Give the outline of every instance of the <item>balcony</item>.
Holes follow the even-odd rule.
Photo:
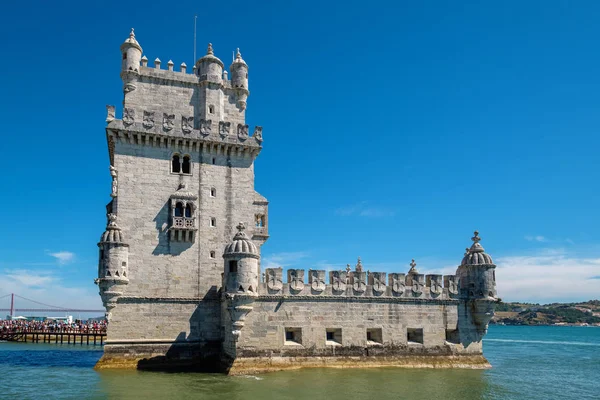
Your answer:
[[[187,217],[173,217],[173,222],[171,228],[171,229],[180,230],[197,230],[196,225],[196,219],[192,217],[193,218]]]

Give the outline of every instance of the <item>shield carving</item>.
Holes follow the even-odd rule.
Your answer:
[[[309,281],[311,288],[314,292],[320,293],[324,291],[326,287],[325,278],[325,270],[309,270]]]
[[[248,129],[249,129],[248,125],[240,124],[239,123],[237,127],[238,133],[238,138],[242,141],[246,140],[248,137]]]
[[[430,293],[433,295],[439,295],[441,294],[443,290],[442,281],[442,276],[440,275],[427,275],[427,284],[430,288]]]
[[[401,273],[393,273],[389,275],[389,285],[391,286],[393,294],[398,294],[400,295],[404,293],[406,289],[405,282],[405,274]]]
[[[200,122],[200,133],[204,136],[206,136],[210,134],[212,129],[212,120],[205,120],[201,119]]]
[[[175,116],[176,115],[172,114],[163,113],[163,129],[167,131],[169,131],[173,129],[174,125]]]
[[[288,280],[289,286],[291,291],[298,292],[304,289],[304,269],[292,269],[288,271]]]
[[[416,295],[420,295],[423,291],[423,287],[424,275],[420,274],[416,274],[412,276],[412,292]]]
[[[133,124],[135,119],[135,110],[131,108],[124,108],[123,111],[123,122],[125,126],[128,126]]]
[[[279,291],[283,288],[282,275],[282,268],[270,268],[266,270],[266,274],[267,286],[269,290],[275,291]]]
[[[219,124],[219,133],[222,139],[224,139],[229,135],[231,123],[229,122],[220,121]]]
[[[360,272],[354,271],[352,274],[352,278],[353,290],[358,293],[362,293],[365,292],[366,288],[366,272]]]
[[[262,143],[263,139],[262,132],[262,127],[256,125],[253,136],[258,143]]]
[[[449,276],[444,276],[444,286],[447,288],[450,295],[454,295],[458,294],[458,277],[454,275],[447,275]]]
[[[376,293],[383,293],[386,289],[385,279],[386,277],[386,273],[382,272],[374,272],[369,275],[369,283],[372,287],[372,290]]]
[[[143,124],[144,128],[149,129],[153,127],[154,125],[154,117],[155,113],[152,111],[144,111],[143,116]]]
[[[185,133],[191,133],[193,129],[193,121],[194,117],[192,116],[188,117],[182,116],[182,131]]]
[[[346,283],[347,273],[348,272],[344,271],[339,270],[341,271],[331,271],[330,274],[330,284],[332,285],[332,289],[335,294],[335,292],[339,293],[342,292],[346,290]]]

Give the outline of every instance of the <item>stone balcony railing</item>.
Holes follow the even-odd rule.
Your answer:
[[[197,230],[196,225],[196,220],[195,218],[183,217],[173,217],[173,221],[171,229],[186,230]]]

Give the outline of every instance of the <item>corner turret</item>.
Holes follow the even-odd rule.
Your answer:
[[[236,56],[230,67],[231,79],[231,87],[234,89],[236,98],[237,105],[240,110],[245,110],[247,103],[247,98],[249,94],[248,79],[248,66],[242,58],[239,48],[238,47]]]
[[[220,59],[215,56],[213,51],[212,44],[208,43],[207,54],[201,58],[196,62],[196,72],[201,82],[206,81],[219,84],[222,82],[222,78],[224,65]]]
[[[135,38],[134,29],[132,28],[128,38],[123,43],[120,48],[122,56],[122,72],[129,71],[139,72],[139,70],[142,54],[142,49],[140,45]]]
[[[495,270],[496,266],[493,262],[491,256],[486,253],[480,242],[479,232],[475,231],[472,240],[474,243],[465,255],[456,273],[459,279],[460,297],[467,304],[466,311],[471,314],[472,322],[475,326],[478,333],[483,334],[487,331],[488,324],[494,314],[495,304],[498,300],[496,293]]]
[[[224,260],[224,270],[225,288],[228,293],[241,293],[256,296],[258,287],[258,261],[260,257],[256,246],[245,233],[245,225],[240,222],[237,227],[238,231],[230,244],[226,246],[223,256]]]
[[[107,319],[110,319],[111,311],[116,305],[118,299],[123,293],[124,286],[129,283],[128,268],[129,244],[125,243],[124,235],[116,222],[117,215],[110,213],[106,216],[108,220],[106,229],[98,243],[99,251],[98,278],[94,281],[99,287],[101,297],[107,312]]]

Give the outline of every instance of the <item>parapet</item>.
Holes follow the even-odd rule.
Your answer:
[[[302,269],[288,269],[287,274],[287,281],[283,282],[283,268],[269,268],[265,270],[264,278],[259,295],[272,296],[312,296],[316,298],[320,296],[357,297],[370,297],[374,298],[385,297],[412,299],[447,300],[453,300],[458,299],[458,279],[457,275],[419,274],[414,274],[410,277],[403,273],[394,273],[361,271],[337,270],[328,272],[329,279],[326,283],[327,271],[308,269],[308,285],[305,281],[306,271]]]

